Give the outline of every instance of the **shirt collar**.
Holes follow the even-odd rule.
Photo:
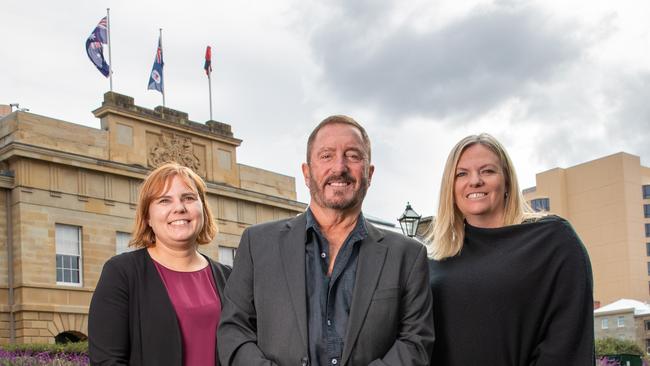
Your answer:
[[[365,239],[368,235],[365,219],[362,213],[360,213],[356,224],[354,228],[348,237],[353,239],[353,243]],[[310,229],[316,233],[320,236],[322,236],[321,232],[320,227],[313,214],[309,207],[306,211],[306,232],[309,233]],[[307,238],[309,237],[307,234]]]

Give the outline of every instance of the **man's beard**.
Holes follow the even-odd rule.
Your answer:
[[[368,177],[365,173],[361,178],[361,183],[358,190],[353,193],[352,197],[348,199],[344,199],[341,194],[335,194],[333,199],[326,199],[324,190],[326,185],[331,182],[345,182],[354,185],[357,181],[346,172],[338,175],[334,175],[327,177],[322,187],[313,179],[313,175],[310,171],[309,186],[310,192],[312,199],[321,206],[326,208],[338,210],[346,210],[361,204],[368,190]]]

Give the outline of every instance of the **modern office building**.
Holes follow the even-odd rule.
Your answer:
[[[535,209],[548,211],[568,219],[584,243],[590,256],[594,277],[594,299],[597,305],[611,303],[622,298],[639,300],[643,302],[650,302],[650,168],[641,165],[640,157],[622,152],[567,168],[556,168],[536,174],[536,186],[524,190],[524,196]]]
[[[204,253],[225,263],[231,263],[243,229],[251,224],[293,216],[303,211],[307,206],[296,201],[295,178],[237,163],[237,149],[242,141],[233,136],[230,125],[214,121],[199,123],[190,121],[186,113],[162,107],[152,110],[135,105],[133,98],[111,92],[105,94],[102,106],[92,112],[101,122],[101,128],[97,129],[0,106],[0,343],[52,343],[58,340],[86,338],[88,306],[103,265],[110,257],[125,250],[130,237],[140,183],[148,172],[164,162],[173,160],[192,168],[207,181],[208,203],[215,214],[219,232],[212,243],[201,247]]]

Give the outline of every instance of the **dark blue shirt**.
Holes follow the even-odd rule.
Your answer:
[[[331,276],[327,276],[330,260],[329,243],[322,233],[310,209],[306,213],[306,248],[305,252],[306,268],[307,305],[309,337],[309,350],[310,366],[338,365],[341,360],[351,304],[359,252],[359,243],[368,236],[364,218],[360,213],[355,227],[344,242],[335,259],[334,267]]]

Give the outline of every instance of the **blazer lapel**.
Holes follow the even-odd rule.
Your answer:
[[[368,233],[368,237],[361,242],[351,308],[350,312],[342,357],[342,364],[345,365],[348,361],[366,317],[366,314],[370,304],[382,271],[387,251],[387,247],[379,242],[383,239],[383,234],[366,220],[366,226]]]
[[[211,268],[212,275],[216,285],[217,293],[219,297],[221,302],[224,301],[220,298],[223,296],[226,280],[226,274],[225,276],[223,265],[220,264],[214,261],[205,255],[201,254],[208,262]]]
[[[212,275],[215,282],[216,287],[217,291],[217,295],[219,298],[221,309],[223,309],[223,295],[225,286],[226,276],[224,272],[224,266],[214,261],[205,255],[201,254],[208,262],[211,268]],[[221,366],[218,358],[218,354],[215,347],[215,366]],[[216,338],[215,341],[216,344]]]
[[[305,262],[306,221],[305,214],[301,214],[294,219],[287,222],[286,231],[281,233],[279,239],[280,241],[281,257],[285,275],[298,326],[304,349],[308,350],[307,343],[308,338],[307,325],[307,307],[306,303]]]

